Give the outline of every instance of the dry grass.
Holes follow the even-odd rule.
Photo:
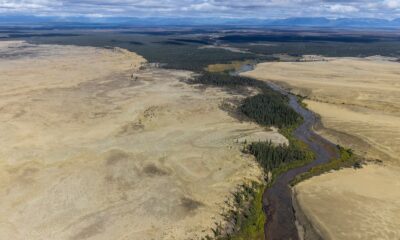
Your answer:
[[[2,53],[9,53],[9,57],[0,59],[0,147],[0,238],[14,239],[185,239],[208,234],[211,226],[220,219],[219,212],[225,199],[236,186],[247,179],[258,179],[262,172],[250,156],[243,155],[237,139],[263,132],[262,128],[254,124],[240,122],[221,109],[222,103],[227,99],[244,97],[240,95],[233,96],[220,90],[211,88],[203,90],[179,81],[190,76],[189,72],[156,69],[138,70],[144,59],[137,55],[123,50],[111,50],[83,47],[42,45],[37,46],[19,42],[6,43],[2,41],[0,47]],[[275,132],[271,132],[271,138],[278,142],[287,140]]]

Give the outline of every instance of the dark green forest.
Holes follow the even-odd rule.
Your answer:
[[[248,152],[255,156],[257,160],[263,168],[267,171],[271,171],[279,167],[283,164],[289,163],[294,161],[306,159],[308,156],[306,152],[292,144],[288,146],[284,145],[280,145],[276,146],[270,142],[253,142],[248,147]]]
[[[103,34],[93,33],[74,36],[64,36],[44,37],[28,38],[27,40],[32,43],[61,44],[68,44],[82,46],[88,46],[112,48],[117,47],[127,49],[142,56],[152,63],[160,63],[163,68],[172,69],[187,70],[197,72],[202,72],[209,64],[226,63],[233,61],[241,61],[249,59],[270,59],[271,57],[256,56],[258,54],[234,52],[216,48],[203,48],[208,42],[199,40],[199,36],[193,37],[188,37],[184,35],[163,35],[137,34],[114,31],[107,34]]]
[[[275,94],[267,94],[263,93],[246,99],[244,101],[240,108],[242,113],[256,122],[261,125],[271,125],[276,126],[280,128],[289,127],[301,122],[301,117],[290,107],[285,99]]]
[[[201,74],[192,80],[192,83],[196,83],[206,85],[220,87],[227,87],[233,89],[239,89],[243,87],[255,87],[261,90],[272,90],[264,83],[255,79],[239,76],[233,76],[226,73],[214,73],[202,71]]]
[[[400,55],[400,42],[398,37],[387,34],[366,34],[362,32],[355,32],[344,38],[337,39],[337,32],[324,29],[293,31],[263,29],[259,29],[260,33],[255,36],[251,31],[244,33],[239,29],[188,29],[155,31],[138,28],[122,31],[118,29],[110,31],[105,34],[94,31],[66,31],[55,34],[48,31],[29,31],[25,29],[23,32],[17,31],[6,38],[11,40],[16,39],[23,39],[33,43],[61,44],[102,47],[121,47],[140,54],[150,62],[162,63],[165,68],[187,70],[199,72],[211,64],[224,63],[246,60],[272,61],[275,59],[274,54],[288,54],[294,56],[300,56],[306,54],[315,54],[333,57],[360,57],[378,55],[397,57]],[[203,46],[217,44],[215,43],[228,45],[243,50],[242,52],[234,52],[219,48],[207,48]],[[218,34],[220,38],[212,38],[211,34]],[[311,33],[313,37],[309,37],[307,33]]]

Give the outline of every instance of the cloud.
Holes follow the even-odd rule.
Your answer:
[[[251,1],[235,0],[0,0],[0,12],[8,14],[59,15],[115,16],[146,17],[158,17],[162,16],[177,17],[225,17],[248,18],[276,18],[299,17],[376,17],[383,16],[387,18],[393,18],[400,17],[400,0],[255,0]]]
[[[358,12],[359,10],[359,9],[353,6],[344,5],[340,4],[336,4],[329,6],[329,11],[330,11],[334,13],[349,13]]]
[[[396,9],[400,10],[400,0],[385,0],[384,3],[387,7],[392,9]]]
[[[224,6],[219,6],[212,2],[203,2],[199,3],[191,4],[188,8],[184,9],[190,11],[192,10],[195,11],[216,11],[214,10],[221,11],[226,10],[228,9]]]

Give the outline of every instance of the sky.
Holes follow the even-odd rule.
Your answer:
[[[119,17],[199,17],[208,18],[212,17],[229,18],[263,18],[267,19],[276,18],[305,17],[317,17],[338,18],[342,17],[357,18],[382,18],[389,19],[400,18],[400,0],[107,0],[0,0],[0,15],[28,15],[51,16]]]

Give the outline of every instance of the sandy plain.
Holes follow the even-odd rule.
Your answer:
[[[242,154],[239,139],[260,137],[282,143],[288,141],[275,131],[267,132],[257,125],[235,119],[221,107],[243,97],[212,88],[206,89],[187,84],[182,81],[191,76],[190,72],[145,68],[139,68],[146,60],[133,53],[120,49],[103,49],[87,47],[44,45],[33,45],[22,42],[0,42],[0,239],[195,239],[208,233],[215,222],[221,220],[219,215],[223,202],[238,185],[244,181],[260,179],[262,173],[252,157]]]
[[[366,165],[362,170],[346,169],[322,175],[311,179],[301,183],[294,188],[295,196],[301,210],[308,218],[323,239],[330,239],[351,240],[380,239],[384,240],[400,239],[400,190],[400,180],[399,175],[400,169],[396,167],[389,168],[384,166],[374,165]]]
[[[399,168],[400,162],[400,63],[382,57],[360,58],[330,58],[306,56],[303,62],[285,62],[261,63],[254,70],[243,75],[277,83],[294,93],[307,97],[305,102],[310,109],[321,116],[322,126],[316,128],[317,132],[334,142],[353,149],[359,154],[370,159],[379,159],[383,161],[383,165],[369,165],[359,170],[348,169],[330,173],[310,179],[294,187],[295,199],[298,203],[299,209],[315,229],[325,239],[400,239],[400,204],[398,200],[400,196]]]

